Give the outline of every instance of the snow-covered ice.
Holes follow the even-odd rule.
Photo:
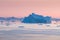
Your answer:
[[[21,30],[19,29],[23,30],[27,30],[38,29],[60,29],[60,24],[39,24],[41,23],[38,24],[34,23],[36,24],[31,24],[27,23],[29,24],[25,23],[19,23],[15,22],[17,23],[10,23],[8,26],[5,22],[5,24],[0,24],[0,30]]]

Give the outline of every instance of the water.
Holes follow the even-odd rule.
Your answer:
[[[60,40],[60,36],[48,35],[36,34],[17,34],[11,35],[13,34],[7,35],[9,34],[5,35],[4,34],[2,35],[1,33],[0,40]]]
[[[60,40],[60,30],[52,29],[48,30],[50,29],[46,30],[45,28],[45,30],[41,29],[40,31],[27,30],[12,30],[8,31],[2,30],[0,32],[0,40]]]

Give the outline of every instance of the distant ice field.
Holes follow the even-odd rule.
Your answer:
[[[19,23],[12,23],[8,24],[6,23],[0,24],[0,40],[60,40],[60,24],[31,24],[21,23],[17,22]]]
[[[32,24],[28,23],[21,23],[17,22],[19,23],[15,22],[17,23],[6,23],[0,24],[0,30],[8,30],[6,31],[11,30],[34,30],[38,29],[36,30],[40,29],[38,30],[43,29],[60,29],[60,24],[45,24],[37,23],[39,24],[35,23],[36,24],[30,23]]]
[[[15,33],[24,34],[51,34],[60,35],[60,24],[39,24],[41,23],[37,24],[33,24],[21,23],[11,23],[7,25],[6,23],[4,24],[0,24],[0,31],[6,33],[4,32],[10,33],[17,34]]]

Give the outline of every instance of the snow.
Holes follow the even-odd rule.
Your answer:
[[[54,23],[50,24],[38,24],[34,23],[36,24],[31,24],[21,23],[15,22],[17,23],[11,23],[8,25],[7,26],[5,22],[5,24],[0,24],[0,30],[21,30],[19,29],[23,30],[27,30],[38,29],[60,29],[60,24],[52,24]]]

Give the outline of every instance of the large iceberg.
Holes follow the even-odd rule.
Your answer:
[[[36,13],[33,13],[28,16],[26,18],[25,16],[22,22],[25,23],[51,23],[51,17],[49,16],[43,17],[45,16],[34,14]]]

